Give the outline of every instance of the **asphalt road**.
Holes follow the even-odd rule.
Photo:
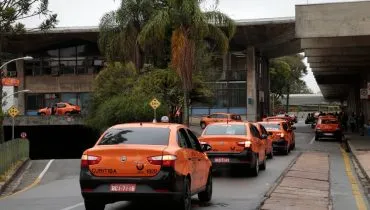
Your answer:
[[[258,177],[244,177],[232,176],[227,173],[223,173],[214,178],[214,190],[213,198],[210,204],[205,205],[198,202],[195,196],[193,210],[218,210],[222,209],[229,210],[242,210],[256,209],[264,198],[265,194],[293,160],[300,152],[313,150],[330,152],[331,166],[332,195],[335,209],[356,209],[355,200],[352,194],[351,186],[346,175],[343,162],[339,148],[339,144],[335,142],[316,142],[312,140],[313,135],[311,130],[308,126],[298,123],[296,133],[296,150],[292,152],[287,156],[277,156],[267,162],[267,170],[260,173]],[[83,202],[80,192],[78,181],[79,168],[80,160],[54,160],[39,183],[26,191],[7,197],[0,199],[0,210],[37,210],[41,209],[46,210],[84,210]],[[173,207],[168,206],[166,202],[160,203],[154,203],[142,202],[138,203],[128,202],[121,202],[113,204],[107,205],[105,210],[125,210],[157,208],[161,205],[161,209],[173,209]],[[18,187],[14,188],[18,190],[30,185],[49,162],[49,160],[41,160],[37,161],[33,161],[28,171],[24,176]]]

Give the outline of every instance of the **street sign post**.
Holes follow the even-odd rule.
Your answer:
[[[7,112],[8,112],[8,113],[12,118],[12,139],[14,139],[14,126],[15,122],[14,119],[18,114],[19,116],[19,111],[14,105],[10,107]]]
[[[156,109],[162,104],[155,98],[148,104],[151,106],[154,111],[154,118],[153,122],[156,122]]]

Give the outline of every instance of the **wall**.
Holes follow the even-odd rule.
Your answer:
[[[14,88],[15,90],[14,86],[3,86],[3,93],[7,93],[5,94],[8,96],[10,97],[8,97],[3,100],[4,104],[2,107],[2,109],[4,113],[7,112],[8,109],[13,105],[17,105],[17,99],[14,95],[10,96],[8,95],[10,95],[14,93]]]
[[[41,76],[29,76],[25,77],[25,88],[30,90],[34,93],[46,93],[69,92],[92,92],[92,84],[94,77],[93,73],[88,75],[63,75],[54,77],[49,75]]]

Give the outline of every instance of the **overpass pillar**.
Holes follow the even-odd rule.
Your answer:
[[[17,62],[16,60],[16,65],[17,77],[19,80],[18,92],[25,89],[24,68],[24,61],[22,60],[18,60]],[[20,115],[24,115],[25,113],[25,93],[20,93],[22,94],[18,94],[17,99],[18,97],[18,108],[20,112]],[[19,57],[22,57],[24,55],[19,55]]]
[[[255,48],[253,47],[248,47],[247,50],[247,120],[250,121],[257,121],[258,116],[257,112],[257,108],[259,103],[259,101],[257,97],[257,90],[256,69],[256,63]]]

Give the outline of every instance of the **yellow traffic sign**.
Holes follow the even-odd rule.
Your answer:
[[[150,105],[154,110],[158,108],[161,104],[155,97],[150,103]]]
[[[14,118],[15,117],[19,114],[19,111],[14,105],[10,107],[7,112],[8,112],[9,115]]]

